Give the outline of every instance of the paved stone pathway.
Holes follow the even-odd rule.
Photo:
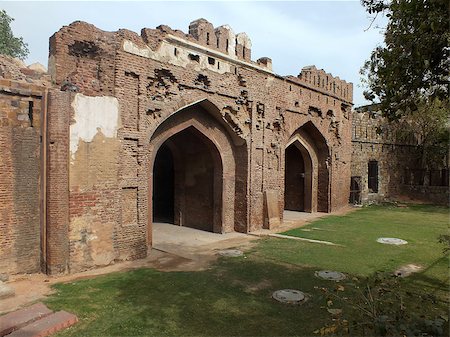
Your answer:
[[[293,236],[286,235],[273,233],[274,234],[270,234],[267,236],[280,238],[287,239],[298,240],[312,243],[316,243],[320,244],[336,246],[344,246],[342,245],[327,241],[317,240],[304,238]]]
[[[54,312],[46,307],[43,303],[38,303],[29,307],[12,312],[2,316],[0,316],[0,337],[43,337],[48,336],[69,327],[78,322],[78,318],[74,315],[65,311]]]

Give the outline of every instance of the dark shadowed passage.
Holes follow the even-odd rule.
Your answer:
[[[221,166],[211,151],[217,151],[212,143],[199,132],[192,128],[188,128],[169,138],[160,148],[155,159],[153,179],[153,221],[158,222],[166,222],[212,232],[215,219],[215,212],[220,215]]]
[[[170,149],[164,144],[159,150],[155,160],[154,169],[153,200],[153,220],[156,222],[166,222],[173,223],[174,219],[174,173],[173,158]]]
[[[304,204],[305,177],[305,167],[303,157],[301,151],[293,144],[286,149],[285,158],[285,210],[302,211],[306,210]]]

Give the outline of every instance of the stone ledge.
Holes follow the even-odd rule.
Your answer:
[[[21,328],[27,324],[35,321],[51,314],[53,312],[45,306],[45,305],[41,303],[37,303],[29,307],[15,311],[0,317],[0,336],[4,336],[9,334],[12,332]]]
[[[45,337],[67,328],[73,325],[78,322],[78,318],[74,315],[70,313],[64,311],[60,311],[47,316],[42,318],[12,333],[7,337]]]

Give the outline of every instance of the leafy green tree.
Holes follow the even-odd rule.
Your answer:
[[[27,44],[23,41],[22,37],[15,37],[11,29],[10,24],[14,19],[9,16],[4,10],[0,10],[0,54],[8,55],[9,56],[18,58],[22,60],[26,58],[29,53]]]
[[[421,168],[428,169],[447,167],[448,163],[448,151],[450,144],[449,113],[450,109],[449,100],[442,101],[437,98],[421,97],[415,101],[416,109],[409,114],[404,116],[397,120],[396,134],[397,140],[401,142],[405,141],[412,135],[418,148],[417,152],[419,163]]]
[[[437,98],[443,101],[448,99],[449,91],[450,41],[449,18],[449,0],[361,0],[362,4],[371,15],[384,14],[388,19],[388,23],[385,29],[384,45],[375,48],[370,57],[361,70],[361,74],[364,75],[368,90],[364,92],[366,99],[380,102],[383,113],[389,120],[395,120],[418,109],[417,103],[421,101],[421,97]]]

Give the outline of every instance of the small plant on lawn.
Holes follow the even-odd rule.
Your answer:
[[[403,279],[395,276],[377,273],[363,281],[353,277],[353,282],[345,284],[349,292],[353,292],[355,296],[348,296],[348,292],[344,292],[344,285],[339,285],[334,288],[320,288],[327,296],[327,304],[328,310],[333,316],[333,323],[315,331],[316,334],[324,335],[363,336],[446,336],[448,332],[448,319],[443,315],[435,315],[426,309],[436,306],[438,300],[432,295],[425,295],[412,293],[403,289]],[[347,309],[331,309],[336,303]]]
[[[440,235],[438,238],[438,242],[444,245],[443,252],[444,255],[446,255],[450,253],[450,235],[444,234],[445,235]]]

